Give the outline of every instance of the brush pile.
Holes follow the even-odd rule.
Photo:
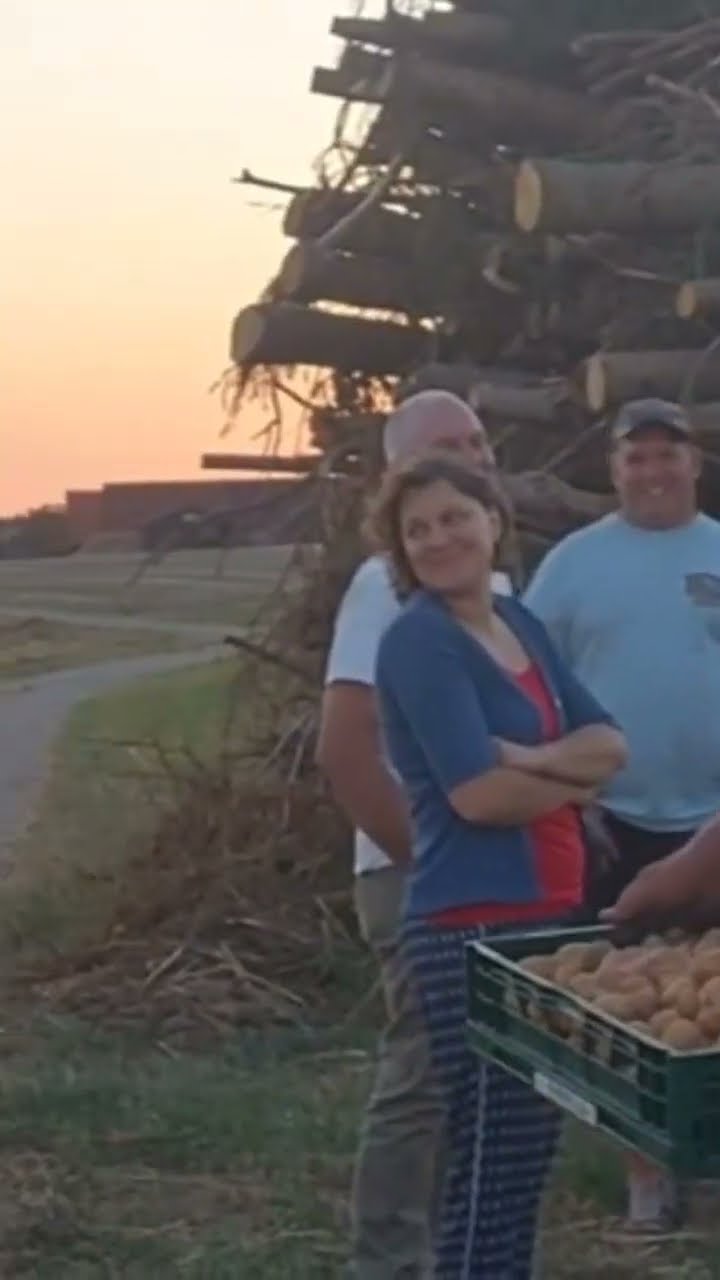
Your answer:
[[[270,674],[249,661],[237,683],[237,696],[246,698],[254,687],[258,698],[255,720],[266,727],[235,745],[230,727],[218,755],[205,762],[188,755],[144,748],[153,765],[147,782],[162,799],[154,838],[131,854],[113,877],[112,909],[91,945],[31,966],[24,979],[46,1006],[82,1016],[117,1031],[141,1025],[167,1044],[225,1033],[241,1025],[310,1021],[348,1013],[348,993],[362,994],[367,969],[359,952],[351,906],[349,832],[312,767],[316,689],[295,673]],[[267,705],[274,689],[275,712]]]

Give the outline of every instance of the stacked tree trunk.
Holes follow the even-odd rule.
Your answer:
[[[428,385],[452,387],[476,406],[491,430],[504,468],[525,477],[511,481],[524,527],[542,538],[553,538],[608,506],[602,424],[625,398],[652,393],[686,401],[709,453],[706,505],[720,515],[720,473],[713,447],[720,430],[720,342],[714,342],[720,307],[720,0],[697,5],[691,0],[542,0],[456,0],[454,7],[391,4],[385,18],[336,17],[331,31],[344,42],[336,67],[314,69],[311,89],[342,100],[341,122],[355,103],[366,104],[365,124],[335,150],[342,174],[291,196],[282,227],[292,243],[260,302],[241,311],[234,322],[231,351],[245,387],[262,377],[287,384],[295,367],[316,368],[319,381],[310,439],[330,472],[373,472],[381,463],[378,429],[397,391]],[[282,463],[306,472],[313,454]]]

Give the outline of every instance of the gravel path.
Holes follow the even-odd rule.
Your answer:
[[[227,651],[219,644],[187,652],[116,660],[76,669],[68,669],[20,681],[0,684],[0,870],[7,861],[11,846],[25,830],[32,816],[34,805],[46,779],[51,748],[70,711],[80,702],[147,675],[172,671],[227,655]],[[218,627],[214,632],[220,639],[224,628]]]

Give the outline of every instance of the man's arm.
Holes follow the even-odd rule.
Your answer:
[[[623,735],[609,724],[595,724],[585,726],[557,740],[532,747],[526,747],[511,743],[501,743],[502,760],[505,765],[542,777],[586,787],[598,787],[626,764],[627,752]]]
[[[625,889],[614,906],[601,914],[608,923],[620,924],[671,916],[678,923],[692,923],[693,918],[720,918],[720,815],[717,815],[682,848],[668,857],[645,868]]]
[[[374,691],[372,686],[340,680],[326,688],[322,702],[320,730],[317,751],[317,762],[328,780],[337,803],[354,826],[361,829],[393,862],[406,863],[410,856],[410,833],[407,807],[402,789],[390,772],[382,756],[380,731]]]
[[[348,587],[338,612],[327,668],[316,757],[319,766],[327,778],[337,802],[350,822],[365,833],[392,861],[406,862],[410,855],[409,819],[403,790],[393,776],[384,757],[374,684],[377,653],[384,630],[397,614],[398,606],[383,562],[373,558],[362,565]]]

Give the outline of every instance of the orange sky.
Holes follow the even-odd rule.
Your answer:
[[[276,197],[228,181],[244,167],[290,181],[308,181],[311,161],[328,141],[337,104],[308,94],[312,64],[334,62],[335,44],[328,34],[331,15],[355,9],[345,0],[50,0],[3,0],[0,4],[0,245],[0,513],[62,498],[65,488],[93,486],[110,479],[184,477],[196,474],[198,454],[215,446],[222,419],[220,403],[206,391],[226,363],[232,314],[262,288],[282,252]],[[241,447],[242,434],[235,432],[229,447]]]

